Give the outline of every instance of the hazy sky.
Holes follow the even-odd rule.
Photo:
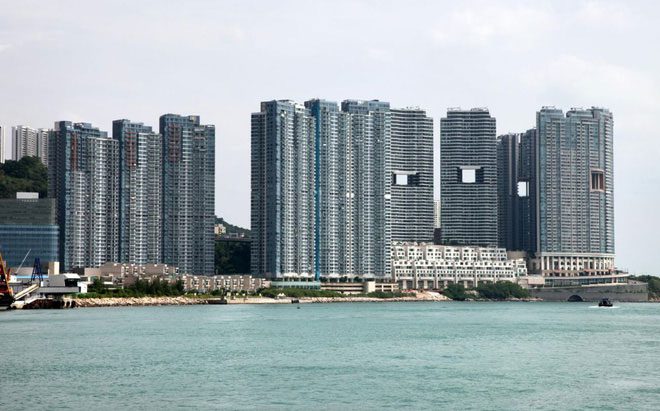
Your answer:
[[[561,1],[549,2],[334,1],[50,1],[0,0],[0,125],[26,124],[35,127],[51,127],[55,120],[86,121],[110,132],[112,119],[127,118],[158,127],[158,117],[164,113],[200,114],[203,123],[216,124],[216,213],[234,224],[250,226],[250,112],[258,111],[261,100],[322,98],[339,101],[349,98],[387,100],[395,107],[420,106],[434,118],[437,148],[439,121],[449,107],[488,107],[497,120],[498,133],[523,131],[535,125],[535,112],[545,104],[561,108],[603,106],[612,110],[615,121],[615,190],[617,266],[636,272],[660,272],[660,219],[657,212],[660,199],[660,135],[657,124],[660,119],[660,7],[654,2]]]

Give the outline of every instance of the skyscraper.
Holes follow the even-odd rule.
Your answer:
[[[518,189],[520,145],[520,134],[511,134],[502,135],[498,137],[497,142],[498,178],[498,246],[509,250],[518,250],[519,240],[518,199]]]
[[[12,127],[12,133],[13,153],[12,157],[16,162],[25,156],[35,156],[40,157],[41,161],[47,165],[48,159],[48,140],[49,130],[45,129],[36,129],[26,126],[21,125]]]
[[[119,142],[119,258],[121,262],[141,264],[162,262],[162,163],[162,135],[153,132],[151,127],[124,119],[113,121],[113,138]]]
[[[50,129],[41,128],[37,130],[37,152],[36,154],[41,160],[44,165],[48,165],[48,149],[49,135]]]
[[[452,109],[448,110],[447,117],[441,119],[440,148],[441,172],[440,180],[441,188],[441,240],[445,244],[496,246],[498,242],[497,179],[497,158],[496,121],[485,108],[474,108],[470,110]]]
[[[1,125],[0,126],[0,163],[4,163],[6,154],[5,153],[6,148],[5,131],[5,127]]]
[[[433,140],[433,119],[426,116],[425,111],[418,109],[392,109],[390,155],[392,174],[391,185],[391,203],[392,241],[405,242],[429,242],[433,240],[434,222],[434,201],[433,194],[434,188],[433,181],[434,177]]]
[[[57,211],[60,238],[59,245],[60,261],[64,270],[79,267],[95,267],[109,261],[118,261],[118,141],[108,138],[106,133],[86,123],[73,123],[66,121],[55,122],[55,129],[50,133],[48,170],[49,176],[49,196],[57,198]]]
[[[252,274],[275,279],[287,276],[313,276],[315,268],[314,258],[315,242],[315,188],[316,184],[315,157],[316,153],[315,124],[309,110],[302,105],[288,100],[261,102],[261,111],[252,114],[251,151],[251,226],[252,243],[251,256]]]
[[[417,241],[430,241],[433,230],[433,184],[432,121],[419,109],[391,110],[388,102],[349,100],[342,102],[340,110],[336,102],[315,99],[305,102],[304,107],[291,101],[274,101],[262,103],[261,112],[252,114],[252,273],[256,275],[278,278],[289,276],[380,276],[388,275],[390,268],[390,245],[394,235]]]
[[[177,266],[181,273],[212,275],[214,271],[214,236],[213,231],[215,219],[214,211],[215,129],[214,125],[201,125],[199,116],[182,116],[174,114],[166,114],[160,117],[160,133],[163,139],[163,172],[162,193],[163,221],[162,244],[163,262]]]
[[[584,109],[572,109],[564,116],[561,110],[550,107],[545,107],[537,113],[538,180],[537,184],[538,202],[536,240],[536,269],[548,276],[563,276],[567,271],[584,275],[605,274],[614,269],[613,157],[613,116],[608,110],[599,108]]]
[[[19,126],[12,127],[12,149],[13,153],[12,158],[15,162],[26,156],[37,156],[37,130],[26,126],[19,125]]]
[[[376,100],[365,101],[361,100],[344,100],[341,105],[342,111],[348,114],[349,141],[352,153],[352,163],[347,163],[347,173],[351,174],[354,184],[346,194],[355,201],[350,206],[355,207],[354,240],[347,245],[352,260],[349,264],[354,267],[355,271],[346,270],[346,275],[389,276],[391,267],[390,249],[392,238],[391,202],[392,176],[391,160],[392,116],[389,103]]]

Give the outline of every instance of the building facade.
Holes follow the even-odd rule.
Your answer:
[[[462,284],[467,287],[475,287],[482,282],[488,282],[507,281],[516,282],[518,278],[527,275],[527,270],[525,260],[521,258],[509,258],[505,249],[501,248],[433,245],[422,243],[395,243],[392,249],[393,281],[399,283],[402,289],[435,289],[444,288],[449,284]]]
[[[162,261],[162,178],[163,164],[161,135],[153,132],[151,127],[124,119],[113,121],[113,138],[119,142],[119,261],[141,265],[149,263],[158,263]]]
[[[345,253],[349,256],[342,274],[381,277],[388,275],[390,271],[389,249],[391,244],[392,229],[391,222],[391,160],[390,156],[391,130],[391,115],[389,102],[374,100],[346,100],[341,103],[342,112],[346,113],[348,123],[347,150],[352,151],[350,161],[346,163],[346,172],[351,175],[352,186],[346,186],[346,196],[350,199],[347,209],[354,220],[352,225],[347,226],[353,233],[345,240]]]
[[[474,108],[470,110],[449,109],[446,117],[441,119],[440,148],[441,173],[440,177],[441,195],[441,240],[443,244],[494,246],[498,244],[497,174],[496,121],[485,108]]]
[[[384,277],[390,274],[390,242],[395,238],[431,240],[433,233],[433,181],[432,120],[420,109],[391,110],[388,102],[347,100],[339,104],[314,98],[302,105],[289,101],[262,102],[261,111],[252,115],[252,274],[270,278],[305,277],[373,276]]]
[[[34,196],[12,199],[0,199],[0,251],[10,267],[17,268],[22,262],[24,267],[30,267],[36,257],[40,258],[43,263],[58,261],[59,228],[57,224],[55,199],[49,198],[38,199],[38,194],[34,192]]]
[[[107,133],[99,130],[88,123],[73,123],[66,121],[56,122],[54,130],[50,133],[48,170],[49,176],[49,197],[57,198],[57,212],[59,227],[59,257],[64,270],[80,267],[98,266],[108,261],[118,261],[118,159],[119,153],[117,141],[107,137]]]
[[[0,163],[4,163],[5,162],[6,154],[6,148],[5,131],[5,127],[1,125],[0,126]]]
[[[426,116],[426,112],[419,109],[391,109],[391,141],[389,145],[392,175],[391,180],[391,241],[406,242],[429,242],[433,240],[434,224],[434,196],[433,119]]]
[[[36,129],[26,126],[20,125],[18,126],[12,127],[12,159],[17,161],[26,156],[35,156],[40,158],[42,162],[46,165],[48,164],[48,148],[49,130],[45,129]]]
[[[564,115],[561,110],[551,107],[545,107],[537,113],[538,181],[537,185],[538,205],[536,228],[536,253],[533,268],[552,281],[561,282],[562,278],[576,276],[608,276],[614,272],[614,264],[613,151],[613,117],[609,110],[600,108],[582,109],[572,109]]]
[[[162,197],[163,217],[162,240],[162,254],[164,263],[177,266],[182,274],[212,275],[214,271],[214,231],[215,215],[214,211],[215,193],[215,127],[211,125],[201,125],[199,116],[184,116],[173,114],[166,114],[160,117],[160,134],[163,140],[162,149],[163,166]]]
[[[537,198],[536,184],[537,172],[536,167],[537,163],[536,130],[530,129],[524,133],[518,134],[509,134],[498,137],[498,224],[499,246],[510,250],[525,251],[529,253],[534,253],[536,249],[536,220]]]
[[[315,199],[316,173],[315,166],[316,140],[315,123],[309,109],[300,104],[286,100],[262,102],[260,112],[251,114],[251,233],[252,237],[251,258],[251,271],[254,276],[274,279],[289,276],[314,276],[315,266]]]

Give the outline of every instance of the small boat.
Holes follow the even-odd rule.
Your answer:
[[[607,298],[602,298],[598,304],[599,307],[613,307],[613,303]]]

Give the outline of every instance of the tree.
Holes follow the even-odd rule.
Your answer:
[[[494,283],[480,283],[476,289],[479,294],[482,298],[498,300],[504,300],[510,298],[525,298],[529,297],[529,293],[519,285],[509,281],[499,281]]]
[[[18,161],[7,160],[4,164],[0,164],[0,198],[14,198],[17,191],[38,192],[40,197],[46,197],[48,186],[48,177],[46,168],[38,157],[32,157],[28,156],[22,158]]]
[[[443,291],[444,295],[453,300],[462,301],[466,300],[468,296],[464,287],[463,284],[457,283],[451,283]]]

